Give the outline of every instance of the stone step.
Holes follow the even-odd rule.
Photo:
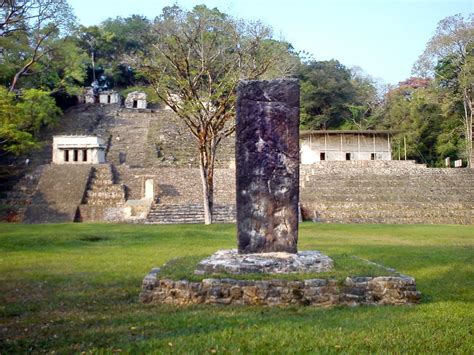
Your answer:
[[[202,206],[194,204],[180,205],[173,204],[171,205],[154,205],[149,214],[145,223],[150,224],[167,224],[190,223],[204,223],[204,214]],[[235,208],[231,206],[214,206],[213,222],[235,222]]]
[[[351,224],[366,224],[370,223],[375,224],[474,224],[474,218],[452,218],[448,217],[438,218],[431,218],[427,219],[426,217],[418,218],[341,218],[327,219],[320,221],[315,221],[321,223]]]
[[[438,184],[442,184],[446,186],[455,186],[460,184],[469,186],[474,180],[471,176],[466,178],[457,176],[455,177],[430,178],[426,177],[410,178],[405,177],[395,178],[376,177],[360,179],[354,178],[339,179],[334,177],[308,176],[300,178],[300,182],[304,182],[311,185],[311,184],[327,186],[329,181],[333,187],[334,185],[357,186],[363,185],[378,186],[388,186],[392,185],[399,186],[399,185],[406,186],[421,184],[426,186]]]
[[[123,193],[124,189],[123,185],[117,184],[97,185],[94,184],[89,187],[88,192],[95,193],[99,192],[110,193]]]
[[[310,202],[310,201],[345,202],[365,202],[369,201],[374,202],[387,202],[396,203],[416,201],[424,203],[435,202],[473,202],[473,193],[462,192],[458,193],[442,192],[431,193],[425,192],[413,192],[409,193],[405,192],[393,193],[373,193],[361,191],[338,191],[335,193],[319,191],[310,191],[300,190],[300,200]]]
[[[449,188],[444,188],[435,186],[433,187],[424,187],[422,186],[410,188],[386,187],[370,187],[368,186],[356,188],[346,187],[343,186],[334,188],[327,186],[314,187],[310,188],[305,186],[300,188],[302,193],[320,195],[331,195],[335,194],[340,195],[346,195],[348,196],[358,194],[387,195],[411,195],[415,196],[420,195],[426,195],[443,196],[468,194],[472,196],[474,193],[474,187],[455,188],[457,187]]]
[[[330,209],[323,209],[313,208],[312,211],[314,211],[324,219],[324,217],[333,218],[340,218],[347,217],[362,218],[375,217],[379,218],[388,217],[386,218],[394,217],[398,218],[402,217],[405,218],[426,216],[435,217],[474,217],[473,210],[471,209],[455,209],[451,210],[447,209],[388,209],[357,210],[343,209],[338,206]]]
[[[409,204],[402,202],[391,202],[383,201],[379,202],[365,201],[365,202],[357,200],[358,201],[347,201],[335,203],[325,202],[327,201],[302,202],[302,205],[306,203],[314,208],[323,209],[332,209],[336,208],[340,210],[360,210],[358,209],[366,210],[409,209],[438,209],[442,210],[459,209],[471,210],[474,211],[474,205],[470,202],[427,202],[413,201]]]
[[[411,209],[367,210],[345,210],[336,208],[323,210],[313,209],[307,210],[303,208],[305,219],[317,221],[354,221],[356,220],[360,222],[365,221],[370,221],[378,223],[387,223],[391,220],[423,220],[428,223],[433,220],[444,219],[450,223],[456,223],[461,220],[474,222],[474,214],[472,210],[467,210],[459,209],[455,210],[439,209]]]

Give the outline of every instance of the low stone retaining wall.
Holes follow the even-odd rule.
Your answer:
[[[146,303],[183,305],[200,304],[247,305],[279,306],[294,305],[327,306],[343,305],[350,306],[364,305],[407,304],[414,304],[419,302],[422,294],[416,290],[415,279],[408,277],[349,277],[341,284],[332,279],[309,279],[301,281],[272,280],[262,281],[227,279],[205,279],[200,282],[192,282],[185,280],[176,281],[168,279],[158,279],[159,269],[155,269],[144,278],[139,301]]]

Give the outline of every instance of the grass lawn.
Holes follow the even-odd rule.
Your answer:
[[[205,257],[219,249],[235,247],[235,225],[203,225],[159,226],[103,224],[25,225],[0,224],[0,354],[32,352],[53,352],[66,353],[87,351],[98,352],[218,353],[319,352],[331,353],[400,352],[474,353],[474,226],[372,225],[324,225],[303,223],[300,228],[299,250],[315,249],[340,258],[353,255],[395,268],[400,272],[415,277],[423,298],[421,305],[321,309],[308,307],[271,308],[215,306],[194,306],[181,308],[173,306],[139,304],[138,299],[142,278],[152,267],[159,266],[175,257]]]

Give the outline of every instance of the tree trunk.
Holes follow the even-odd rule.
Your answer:
[[[213,180],[214,176],[215,158],[217,148],[219,140],[213,140],[209,143],[204,143],[209,145],[207,148],[203,143],[200,148],[200,174],[202,183],[203,195],[204,217],[204,223],[207,225],[212,224],[213,220],[213,210],[214,188]]]
[[[209,176],[209,155],[203,142],[200,148],[200,174],[202,183],[203,195],[204,219],[204,223],[207,225],[212,224],[212,194],[213,188],[209,186],[209,182],[213,183],[212,176],[213,175]]]
[[[97,81],[96,80],[95,65],[95,58],[94,51],[92,51],[91,54],[92,73],[93,75],[93,82]]]
[[[212,223],[212,210],[210,206],[210,200],[208,184],[207,170],[205,166],[203,166],[202,162],[202,158],[201,156],[200,168],[200,172],[202,184],[203,194],[204,219],[204,224],[208,225]]]
[[[468,168],[472,168],[473,144],[473,108],[472,101],[470,97],[470,93],[467,88],[464,88],[463,93],[464,98],[463,102],[464,106],[464,120],[465,126],[466,144],[467,166]]]
[[[10,92],[13,92],[18,81],[20,76],[22,75],[22,72],[20,71],[16,73],[14,77],[11,85],[9,89]]]

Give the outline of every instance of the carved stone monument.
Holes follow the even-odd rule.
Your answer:
[[[140,300],[145,303],[245,305],[307,305],[324,306],[341,304],[353,306],[360,304],[407,304],[420,302],[420,294],[416,289],[415,280],[407,276],[371,277],[347,277],[343,284],[334,279],[313,278],[295,281],[277,279],[269,280],[238,280],[224,275],[256,274],[322,273],[333,268],[334,263],[331,258],[315,250],[297,252],[298,226],[299,147],[299,85],[297,80],[275,80],[271,81],[245,81],[239,84],[237,106],[236,156],[238,250],[220,250],[198,263],[194,271],[196,275],[223,275],[225,278],[206,278],[199,282],[183,280],[160,279],[160,268],[155,268],[144,278]]]
[[[284,252],[297,253],[298,225],[299,176],[299,84],[297,79],[282,79],[269,81],[242,81],[238,88],[236,134],[236,172],[238,249],[240,253]]]
[[[209,274],[280,273],[321,272],[329,270],[333,267],[333,260],[317,251],[297,252],[298,226],[299,172],[299,82],[295,79],[282,79],[269,81],[242,81],[238,88],[236,140],[236,178],[238,250],[222,250],[201,261],[195,269],[195,274]]]

